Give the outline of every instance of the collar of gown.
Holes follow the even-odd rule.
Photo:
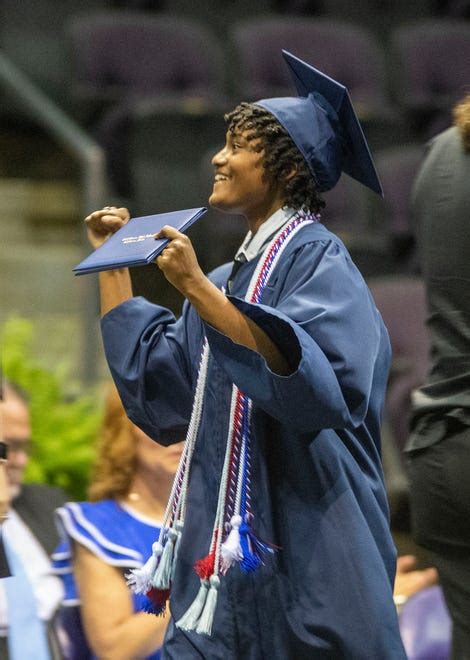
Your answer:
[[[264,248],[269,241],[292,217],[295,213],[295,210],[289,207],[282,207],[273,213],[259,228],[254,236],[250,230],[246,235],[242,244],[235,256],[235,261],[249,261],[256,257]]]

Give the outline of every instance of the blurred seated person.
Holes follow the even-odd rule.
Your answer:
[[[66,500],[65,493],[59,489],[40,484],[23,484],[24,472],[28,462],[28,452],[31,434],[27,397],[14,383],[4,382],[3,399],[0,403],[0,415],[2,419],[3,436],[8,452],[6,468],[10,505],[7,516],[2,526],[2,535],[12,577],[0,580],[0,659],[23,660],[30,658],[37,660],[61,658],[54,624],[56,613],[63,596],[62,582],[53,574],[49,556],[59,539],[54,523],[54,510]]]
[[[129,660],[135,658],[159,658],[167,621],[165,616],[151,616],[141,611],[145,606],[145,596],[133,594],[127,586],[125,576],[130,569],[141,567],[151,552],[164,516],[166,503],[182,450],[183,442],[164,447],[151,440],[127,418],[116,390],[112,387],[107,398],[104,420],[92,482],[89,489],[89,502],[69,503],[57,510],[59,525],[64,538],[53,557],[57,573],[63,578],[66,592],[63,611],[64,628],[69,638],[65,657],[83,660],[87,657],[111,658],[115,660]],[[87,653],[85,637],[90,648]]]

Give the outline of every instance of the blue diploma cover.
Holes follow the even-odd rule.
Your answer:
[[[114,234],[102,245],[80,263],[73,268],[74,274],[79,275],[120,268],[145,265],[151,263],[162,251],[168,243],[168,239],[155,239],[155,235],[166,225],[170,225],[179,231],[184,232],[208,210],[204,207],[139,217],[132,219]]]

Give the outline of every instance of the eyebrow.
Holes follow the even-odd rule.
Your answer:
[[[241,132],[237,131],[229,131],[229,136],[230,136],[232,140],[237,140],[245,142],[248,142]]]

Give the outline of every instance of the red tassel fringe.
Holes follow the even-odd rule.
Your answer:
[[[209,554],[205,557],[197,561],[194,565],[194,569],[196,573],[202,580],[207,579],[214,573],[215,559],[215,550]]]
[[[145,594],[148,599],[151,605],[152,614],[161,615],[165,612],[166,608],[166,604],[168,599],[170,595],[170,589],[162,590],[152,588]]]

